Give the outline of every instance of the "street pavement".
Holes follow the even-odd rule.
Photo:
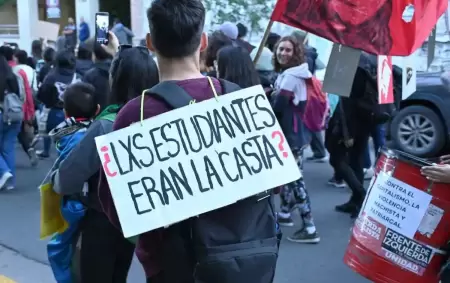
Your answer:
[[[328,186],[326,182],[332,175],[331,167],[325,163],[305,163],[304,174],[307,188],[310,193],[313,209],[313,213],[321,239],[320,243],[316,245],[308,245],[292,243],[286,240],[286,236],[294,232],[296,227],[288,228],[283,227],[284,236],[282,241],[275,283],[291,283],[295,282],[310,283],[327,283],[332,282],[361,283],[369,282],[348,268],[342,261],[349,238],[352,222],[348,215],[340,214],[334,211],[334,206],[348,200],[349,194],[348,189],[340,189]],[[46,256],[46,242],[39,240],[39,194],[37,187],[51,166],[52,160],[42,160],[36,168],[31,168],[24,152],[17,146],[17,190],[0,193],[0,283],[50,283],[54,282]],[[144,273],[139,263],[135,258],[130,272],[128,282],[134,283],[145,282]],[[296,213],[295,220],[300,223],[299,217]]]

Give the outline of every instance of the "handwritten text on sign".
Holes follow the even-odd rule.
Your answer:
[[[365,215],[369,216],[385,226],[410,238],[413,238],[430,203],[432,196],[382,172],[376,178],[376,180],[371,190],[364,209]]]
[[[97,147],[125,236],[129,237],[172,224],[191,217],[222,207],[272,188],[297,180],[301,177],[299,170],[262,87],[256,86],[222,96],[171,111],[132,125],[127,128],[96,138]]]

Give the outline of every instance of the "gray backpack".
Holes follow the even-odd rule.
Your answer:
[[[23,109],[23,101],[17,94],[9,92],[5,92],[5,93],[2,110],[3,118],[3,122],[8,124],[15,123],[20,123],[23,119],[24,114]]]

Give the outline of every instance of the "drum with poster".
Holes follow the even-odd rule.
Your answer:
[[[432,183],[420,174],[421,167],[431,165],[431,163],[402,152],[385,148],[381,150],[376,166],[376,173],[371,182],[360,214],[354,225],[350,241],[343,261],[356,272],[376,283],[439,283],[439,270],[445,258],[444,248],[450,239],[450,185]]]

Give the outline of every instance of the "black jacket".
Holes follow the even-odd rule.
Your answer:
[[[90,60],[81,60],[77,59],[76,64],[76,71],[80,76],[84,76],[87,71],[91,69],[94,65],[94,63]]]
[[[76,75],[75,70],[66,69],[60,68],[55,67],[48,73],[38,91],[37,98],[42,103],[48,108],[62,108],[62,102],[59,96],[64,92],[66,87],[80,78]]]
[[[85,73],[82,79],[83,81],[92,85],[95,87],[95,93],[98,103],[103,108],[107,104],[107,100],[109,96],[110,91],[109,78],[109,71],[111,64],[111,60],[100,61],[95,63],[92,68]]]

